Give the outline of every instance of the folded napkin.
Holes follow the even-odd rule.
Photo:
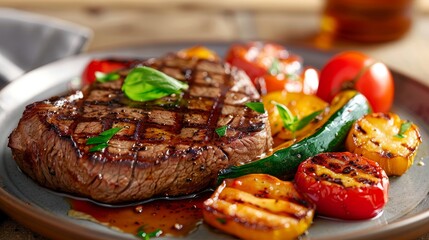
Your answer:
[[[65,57],[77,54],[83,51],[92,35],[92,30],[75,24],[52,18],[38,15],[13,9],[0,8],[0,87],[15,79],[24,73],[35,68]]]

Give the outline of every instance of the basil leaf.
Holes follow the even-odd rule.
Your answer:
[[[409,121],[405,121],[407,122],[403,122],[400,127],[399,133],[396,135],[395,136],[400,138],[404,138],[405,137],[404,134],[411,126],[413,124]]]
[[[170,95],[174,93],[178,93],[189,88],[188,84],[177,80],[169,76],[164,73],[152,68],[143,66],[144,67],[138,67],[133,69],[127,76],[122,87],[122,91],[124,92],[127,97],[135,101],[149,101],[161,98]]]
[[[318,111],[316,111],[306,116],[301,119],[299,119],[295,116],[293,116],[292,112],[284,105],[273,101],[272,103],[276,106],[283,123],[284,128],[285,128],[290,131],[294,134],[297,131],[302,129],[306,126],[315,118],[322,112],[322,110]]]
[[[218,136],[222,137],[226,135],[227,127],[228,126],[221,126],[223,127],[216,128],[215,131],[218,135]]]
[[[118,80],[120,77],[120,75],[119,74],[115,72],[107,73],[108,74],[98,71],[96,71],[95,74],[97,82],[105,83],[106,82]]]
[[[296,117],[294,117],[292,113],[285,105],[272,101],[272,103],[276,106],[279,113],[280,117],[282,119],[283,125],[286,127],[284,128],[288,128],[288,125],[292,124],[296,121]]]
[[[245,106],[259,113],[265,113],[264,104],[261,102],[248,102],[244,104],[246,105]]]
[[[102,132],[97,136],[87,139],[86,144],[87,145],[92,145],[96,144],[96,145],[90,148],[89,151],[90,152],[100,151],[107,147],[108,147],[108,143],[111,138],[118,132],[123,128],[117,127],[115,127]]]
[[[294,123],[292,128],[295,132],[296,131],[303,129],[306,126],[319,115],[322,111],[321,109],[320,111],[316,111],[304,117],[298,121]]]

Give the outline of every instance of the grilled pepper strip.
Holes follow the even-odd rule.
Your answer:
[[[295,184],[299,192],[305,195],[315,203],[318,214],[328,217],[348,220],[369,219],[378,215],[386,204],[388,200],[389,179],[384,171],[376,162],[361,156],[348,152],[336,152],[334,153],[322,153],[308,159],[300,164],[294,179]]]
[[[263,173],[282,178],[291,178],[296,170],[299,164],[306,159],[322,152],[327,152],[336,151],[343,146],[349,130],[354,122],[361,117],[371,111],[366,98],[361,94],[355,91],[345,91],[336,96],[331,104],[329,113],[326,121],[321,128],[312,135],[286,148],[278,150],[271,155],[260,160],[247,164],[239,166],[235,166],[221,171],[218,177],[218,185],[225,179],[230,178],[234,178],[248,174],[255,173]]]
[[[221,230],[244,239],[295,239],[306,231],[312,222],[315,210],[315,206],[296,190],[293,182],[282,181],[272,176],[264,174],[250,174],[239,178],[226,180],[220,185],[210,198],[204,202],[203,214],[205,222]]]

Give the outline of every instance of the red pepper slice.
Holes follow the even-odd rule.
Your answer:
[[[388,200],[388,191],[389,181],[385,172],[376,162],[361,156],[347,152],[340,152],[338,153],[323,153],[308,159],[302,163],[300,165],[295,176],[295,183],[298,190],[312,200],[316,205],[316,211],[321,215],[333,218],[353,220],[373,218],[381,212]]]

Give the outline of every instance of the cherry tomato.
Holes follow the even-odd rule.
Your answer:
[[[85,85],[92,84],[96,79],[95,73],[97,72],[108,73],[130,66],[130,65],[132,61],[124,60],[103,60],[95,59],[97,60],[92,60],[86,67],[83,72],[82,77],[82,84]]]
[[[381,212],[388,200],[388,193],[389,181],[387,176],[383,169],[375,162],[364,157],[348,152],[339,152],[337,153],[322,153],[306,160],[299,165],[295,178],[295,183],[298,190],[312,200],[316,205],[316,211],[321,215],[333,218],[353,220],[373,218]]]
[[[245,71],[259,91],[263,93],[281,90],[285,90],[296,92],[301,92],[304,88],[301,74],[302,70],[302,59],[298,56],[292,54],[282,46],[274,43],[252,42],[244,44],[237,44],[232,46],[228,51],[226,55],[226,61],[232,65]]]
[[[392,76],[388,68],[383,63],[375,61],[375,60],[359,52],[348,51],[339,54],[330,59],[326,65],[321,69],[319,87],[316,95],[329,103],[339,91],[350,89],[355,89],[362,93],[367,98],[371,105],[374,112],[388,112],[392,106],[394,95],[394,84]]]

